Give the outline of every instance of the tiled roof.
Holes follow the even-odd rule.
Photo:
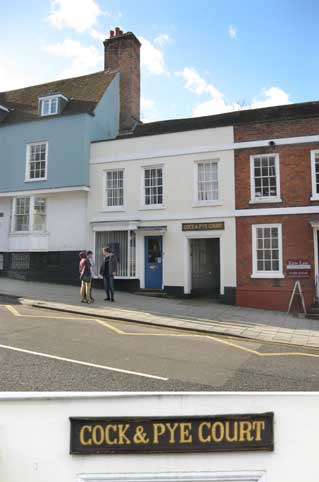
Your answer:
[[[305,103],[291,104],[280,106],[270,107],[266,108],[250,109],[215,115],[201,117],[167,120],[142,124],[138,124],[132,134],[124,137],[135,137],[155,135],[179,132],[202,129],[236,125],[245,123],[273,121],[279,120],[318,117],[319,115],[319,102],[309,102]]]
[[[101,71],[96,73],[83,76],[60,80],[48,83],[0,93],[0,105],[12,109],[9,115],[0,123],[0,127],[15,123],[30,121],[43,118],[38,115],[38,97],[54,94],[62,94],[67,97],[70,101],[63,110],[61,116],[83,113],[92,113],[106,90],[114,78],[117,73]],[[49,118],[46,115],[45,119]]]

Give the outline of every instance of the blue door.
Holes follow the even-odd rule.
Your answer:
[[[145,288],[150,289],[162,289],[162,236],[146,236],[145,239]]]

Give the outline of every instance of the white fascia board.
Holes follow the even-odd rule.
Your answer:
[[[201,220],[212,220],[222,218],[224,219],[229,218],[235,218],[235,211],[230,210],[228,211],[223,211],[219,210],[219,211],[215,213],[212,210],[209,214],[200,214],[202,215],[192,213],[192,214],[184,213],[186,214],[179,214],[179,213],[171,215],[166,214],[156,215],[140,215],[137,221],[136,216],[126,217],[117,217],[107,218],[91,219],[89,222],[92,224],[96,224],[120,222],[124,223],[135,222],[141,222],[176,221],[180,221],[197,220],[198,222]]]
[[[319,206],[304,206],[302,207],[296,207],[274,208],[247,209],[241,209],[235,211],[235,217],[260,216],[265,216],[286,215],[319,214]]]
[[[69,192],[79,192],[77,191],[89,192],[90,188],[87,186],[73,186],[71,187],[56,188],[52,188],[33,190],[23,190],[19,191],[3,192],[0,193],[0,197],[12,197],[28,195],[33,196],[31,195],[44,194],[58,193]]]
[[[319,142],[319,135],[314,135],[310,136],[305,136],[285,138],[274,138],[263,140],[233,143],[221,145],[206,145],[199,148],[189,149],[163,150],[156,152],[145,153],[137,152],[138,153],[124,156],[119,155],[110,159],[105,156],[96,157],[90,160],[90,164],[112,163],[145,159],[152,159],[164,157],[173,157],[196,154],[200,154],[252,148],[261,147],[269,147],[269,142],[275,142],[275,146],[307,143]],[[117,142],[121,140],[117,140],[113,141],[105,141],[105,143],[110,142]]]
[[[58,94],[51,94],[38,97],[38,100],[50,99],[53,98],[60,97],[69,102],[71,100],[64,95],[60,93],[56,93]]]

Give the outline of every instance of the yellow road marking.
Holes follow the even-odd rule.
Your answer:
[[[95,318],[83,318],[83,314],[79,316],[84,320],[94,321],[120,335],[129,336],[175,337],[178,338],[206,338],[217,342],[252,354],[256,356],[263,357],[297,356],[319,358],[319,354],[298,352],[285,352],[261,353],[251,348],[248,348],[233,342],[228,341],[219,337],[194,333],[187,333],[183,334],[177,333],[148,333],[126,332],[114,326],[109,322]],[[5,305],[8,310],[16,317],[43,318],[62,319],[72,320],[77,319],[75,316],[69,317],[43,315],[28,315],[20,314],[12,305]],[[257,339],[250,340],[246,339],[245,342],[252,343],[263,343],[263,340],[255,340]],[[313,349],[310,347],[302,346],[306,349]],[[117,320],[115,321],[125,322],[121,320]]]
[[[67,317],[68,316],[64,316],[44,315],[40,315],[20,314],[13,306],[9,305],[5,305],[5,306],[13,315],[17,317],[32,318],[40,318],[57,319],[68,320],[72,320],[76,319],[74,317],[75,315]],[[95,320],[91,317],[81,317],[82,320],[87,321],[93,321]]]

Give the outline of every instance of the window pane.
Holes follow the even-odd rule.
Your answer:
[[[106,207],[119,206],[123,206],[124,195],[123,170],[115,170],[113,171],[108,171],[106,174]]]
[[[254,173],[255,197],[275,197],[277,194],[277,183],[276,164],[276,160],[275,156],[264,156],[260,157],[254,157]]]
[[[159,205],[163,203],[163,183],[162,174],[163,176],[162,168],[151,168],[144,170],[144,199],[145,205]]]
[[[41,179],[45,178],[46,174],[46,150],[47,146],[46,143],[41,143],[37,144],[29,145],[29,160],[28,158],[29,179]]]
[[[218,163],[213,161],[207,161],[206,163],[197,163],[197,175],[198,179],[197,184],[197,197],[198,201],[209,201],[218,200]]]
[[[103,259],[103,248],[109,246],[112,252],[116,255],[118,264],[117,276],[128,276],[129,271],[128,262],[128,231],[110,231],[108,232],[97,232],[96,235],[96,246],[95,246],[97,266],[100,267],[102,263]],[[133,253],[135,252],[132,248],[131,253],[131,257],[136,255]],[[130,263],[135,265],[135,259]]]
[[[279,272],[280,261],[279,256],[279,251],[278,247],[279,243],[278,234],[278,227],[259,227],[255,228],[256,238],[256,244],[257,246],[255,255],[257,263],[257,272]]]

